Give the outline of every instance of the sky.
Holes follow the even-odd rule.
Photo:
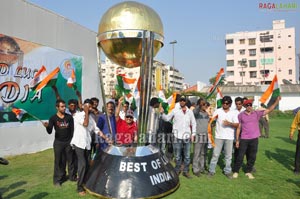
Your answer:
[[[288,0],[258,1],[254,0],[248,1],[229,0],[227,1],[218,0],[212,1],[188,0],[135,0],[154,9],[158,14],[162,21],[164,29],[164,47],[159,51],[154,59],[169,65],[173,65],[173,51],[171,41],[178,41],[174,46],[174,65],[184,76],[184,82],[194,85],[198,81],[209,84],[209,79],[215,76],[221,67],[226,68],[226,60],[225,37],[226,34],[245,31],[262,31],[272,29],[272,20],[285,20],[286,27],[295,27],[296,31],[296,53],[299,53],[300,4],[300,0],[286,1]],[[122,0],[27,0],[27,1],[58,14],[93,31],[97,32],[99,23],[104,13],[111,7],[118,3],[122,2]],[[274,9],[263,9],[259,8],[259,3],[270,3],[274,4],[295,3],[298,7],[295,9],[278,10]]]

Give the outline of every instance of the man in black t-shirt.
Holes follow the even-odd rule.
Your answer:
[[[66,178],[66,160],[68,164],[68,169],[69,179],[73,181],[76,179],[76,172],[74,166],[73,151],[71,147],[70,142],[73,136],[74,127],[74,123],[73,118],[71,115],[65,113],[66,105],[63,100],[60,99],[56,101],[56,105],[57,113],[50,118],[48,122],[43,123],[46,128],[48,134],[51,134],[54,126],[55,132],[55,137],[53,145],[54,153],[54,171],[53,182],[55,186],[59,186],[63,183]]]

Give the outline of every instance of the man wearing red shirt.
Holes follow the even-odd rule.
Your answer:
[[[121,97],[118,102],[118,105],[115,114],[116,119],[117,123],[117,144],[123,145],[125,146],[129,146],[132,144],[137,142],[137,126],[135,121],[134,123],[134,114],[132,110],[128,109],[125,114],[125,118],[124,120],[120,118],[119,113],[120,112],[122,103],[124,99],[124,97]]]

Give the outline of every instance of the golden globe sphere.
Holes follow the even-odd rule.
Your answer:
[[[153,55],[155,56],[163,45],[163,26],[159,15],[151,8],[143,4],[131,1],[127,1],[118,4],[110,8],[103,16],[99,24],[98,33],[98,44],[102,49],[106,56],[112,61],[122,66],[131,68],[132,67],[137,67],[141,65],[142,55],[142,40],[145,35],[145,31],[152,31],[154,34],[154,49]]]

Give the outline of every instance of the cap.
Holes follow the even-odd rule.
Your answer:
[[[253,100],[252,99],[248,99],[243,101],[243,105],[252,104],[253,104]]]
[[[182,95],[179,100],[180,101],[186,101],[186,97]]]
[[[125,117],[129,116],[134,117],[134,115],[133,111],[129,109],[129,110],[126,111]]]

